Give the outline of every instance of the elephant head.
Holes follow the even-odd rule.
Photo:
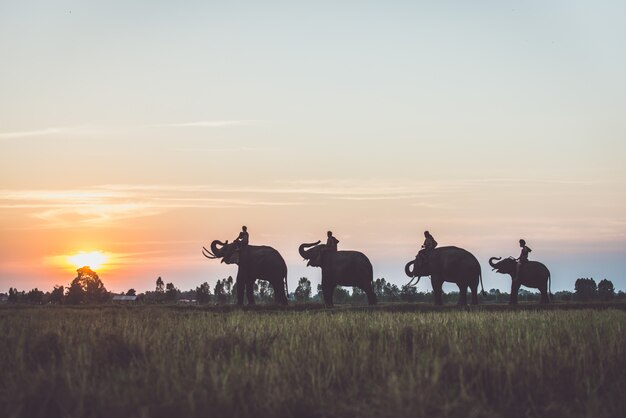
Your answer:
[[[322,242],[318,240],[317,242],[308,244],[304,243],[299,246],[299,253],[304,259],[308,260],[307,266],[321,267],[321,259],[320,255],[322,247],[321,245],[318,245]]]
[[[514,275],[516,271],[516,262],[514,258],[510,257],[503,260],[501,257],[491,257],[489,260],[489,264],[497,273]],[[494,263],[494,260],[498,260],[499,261]]]
[[[234,243],[228,243],[228,239],[225,243],[218,240],[213,240],[210,246],[211,252],[204,247],[203,248],[203,255],[210,259],[222,258],[221,263],[232,264],[239,264],[239,255],[237,251]]]

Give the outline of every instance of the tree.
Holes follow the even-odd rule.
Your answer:
[[[228,299],[228,297],[225,292],[224,282],[226,282],[226,278],[222,280],[218,280],[214,288],[214,292],[215,298],[217,303],[226,303]]]
[[[199,304],[204,304],[209,303],[211,294],[210,293],[210,288],[209,284],[206,282],[197,287],[196,290],[196,299]]]
[[[305,277],[301,277],[299,280],[298,285],[295,291],[295,299],[300,302],[305,302],[311,299],[311,282]]]
[[[158,293],[164,293],[164,283],[160,275],[156,281],[156,290],[154,290]]]
[[[68,303],[72,304],[93,303],[100,303],[108,301],[109,296],[108,292],[96,272],[92,271],[90,267],[86,266],[77,270],[78,275],[72,282],[68,288],[67,299]]]
[[[171,302],[175,302],[177,300],[178,294],[178,289],[172,284],[174,283],[167,283],[166,287],[165,296],[166,300]]]
[[[350,298],[351,302],[356,303],[363,303],[367,302],[367,295],[364,291],[357,287],[353,287],[353,290]]]
[[[602,279],[598,284],[598,295],[600,299],[604,301],[608,301],[612,299],[615,295],[615,291],[613,283],[606,279]]]
[[[126,293],[127,296],[136,296],[136,290],[134,288],[130,288],[132,289],[129,289]]]
[[[273,288],[268,284],[270,283],[264,280],[259,280],[258,283],[258,291],[256,295],[259,300],[263,302],[265,302],[269,301],[273,299],[274,293]]]
[[[418,296],[417,290],[416,287],[406,284],[404,285],[403,285],[400,291],[400,299],[405,302],[417,302]]]
[[[555,299],[567,302],[571,301],[573,298],[573,293],[570,291],[559,291],[554,294]]]
[[[593,278],[578,278],[575,283],[575,294],[576,300],[581,301],[586,301],[591,300],[595,298],[597,294],[597,287],[596,283]]]
[[[26,300],[28,303],[37,304],[43,304],[44,292],[39,290],[36,288],[34,288],[26,294]]]
[[[50,294],[49,302],[55,304],[59,304],[63,303],[64,291],[64,286],[60,285],[56,285],[58,286],[55,286]]]
[[[350,297],[349,291],[344,288],[340,286],[336,286],[333,293],[333,301],[336,303],[346,303],[349,301]]]
[[[19,302],[24,292],[20,292],[15,288],[10,287],[8,295],[8,302],[11,303],[15,303]]]

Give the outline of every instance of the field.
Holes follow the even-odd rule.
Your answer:
[[[626,313],[621,304],[608,309],[524,309],[454,308],[434,309],[412,305],[398,307],[318,309],[303,307],[284,310],[149,306],[125,307],[3,307],[0,311],[0,417],[106,417],[113,416],[166,417],[184,416],[264,417],[398,417],[413,416],[486,417],[569,416],[608,417],[626,416]]]

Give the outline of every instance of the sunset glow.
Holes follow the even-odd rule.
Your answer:
[[[99,270],[106,263],[107,259],[106,255],[100,251],[84,252],[82,251],[70,257],[69,256],[68,260],[71,264],[77,268],[88,266],[93,270]]]
[[[626,289],[626,140],[626,103],[625,4],[608,2],[483,2],[476,4],[442,2],[289,3],[237,4],[226,2],[76,2],[71,13],[54,2],[7,2],[0,15],[0,276],[0,293],[12,287],[49,289],[72,280],[78,267],[101,268],[108,291],[153,290],[158,276],[184,290],[238,274],[236,266],[208,261],[200,251],[213,240],[233,240],[247,224],[251,245],[269,245],[281,253],[287,264],[290,290],[306,275],[316,287],[322,273],[305,265],[298,253],[300,243],[325,240],[328,229],[340,240],[339,250],[362,250],[371,260],[375,276],[401,286],[408,282],[403,266],[420,250],[425,229],[432,232],[440,246],[460,246],[475,254],[482,264],[485,288],[505,290],[511,285],[488,267],[489,257],[519,256],[518,239],[525,238],[534,258],[551,267],[553,291],[572,290],[577,277],[613,280],[616,289]],[[422,280],[417,290],[430,291],[430,283]]]

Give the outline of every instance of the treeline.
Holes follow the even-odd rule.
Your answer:
[[[105,303],[112,301],[115,295],[107,291],[97,273],[86,267],[77,270],[78,276],[66,287],[58,285],[48,292],[44,292],[36,288],[26,292],[10,288],[7,296],[0,294],[8,303],[43,304],[82,304]],[[166,283],[159,276],[156,281],[155,290],[138,293],[132,288],[126,292],[122,292],[120,296],[134,296],[134,301],[149,304],[167,303],[228,304],[233,303],[236,297],[236,286],[232,277],[221,279],[212,287],[206,281],[194,289],[181,291],[172,282]],[[622,291],[616,292],[612,282],[605,279],[596,284],[594,278],[578,278],[575,283],[574,291],[560,291],[550,295],[553,301],[569,302],[574,301],[595,301],[626,300],[626,293]],[[433,299],[432,292],[418,292],[415,287],[405,285],[400,287],[381,278],[374,280],[374,290],[380,302],[432,303]],[[294,291],[289,294],[289,299],[298,303],[315,302],[323,302],[321,285],[318,285],[314,293],[310,279],[301,277]],[[354,287],[350,293],[349,288],[336,287],[333,298],[336,303],[367,303],[367,295],[361,290]],[[273,289],[267,281],[259,280],[254,285],[255,301],[259,303],[272,303],[274,299]],[[482,303],[507,303],[510,297],[509,293],[492,288],[487,294],[481,297]],[[520,288],[519,301],[540,301],[540,294]],[[459,291],[444,293],[444,303],[456,303],[459,298]]]

